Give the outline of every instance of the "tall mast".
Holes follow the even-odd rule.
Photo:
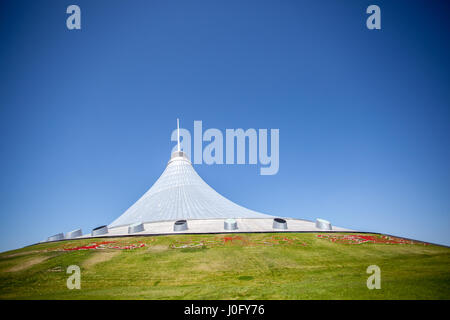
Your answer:
[[[179,120],[177,117],[177,150],[179,153],[180,149],[180,140],[179,125]]]

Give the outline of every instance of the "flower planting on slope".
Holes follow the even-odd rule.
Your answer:
[[[202,247],[211,248],[215,247],[236,246],[264,246],[287,245],[297,245],[306,246],[306,244],[293,236],[272,236],[264,237],[260,239],[251,239],[250,237],[238,235],[229,235],[225,236],[216,237],[211,239],[199,239],[195,240],[193,239],[185,241],[176,241],[171,244],[170,248],[174,249],[191,248],[198,248]]]
[[[316,238],[325,239],[335,243],[352,244],[374,243],[379,244],[420,244],[427,245],[429,244],[416,241],[395,237],[384,235],[376,235],[354,234],[318,234]]]

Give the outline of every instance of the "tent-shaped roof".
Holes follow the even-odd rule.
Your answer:
[[[238,205],[222,196],[212,188],[197,174],[185,153],[181,151],[175,151],[161,176],[149,190],[135,203],[119,217],[108,226],[111,228],[142,222],[149,222],[175,220],[231,218],[274,218],[272,216],[253,211]]]

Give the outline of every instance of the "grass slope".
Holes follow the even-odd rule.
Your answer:
[[[169,236],[79,240],[40,244],[0,254],[0,299],[450,299],[450,249],[433,245],[416,244],[381,244],[373,243],[351,244],[334,242],[319,238],[315,233],[281,234],[199,235],[173,235]],[[381,269],[381,290],[369,290],[365,284],[369,275],[365,272],[369,265],[378,265]],[[68,275],[65,270],[71,265],[78,265],[81,269],[81,290],[69,290],[66,286]],[[103,249],[63,251],[67,249],[92,244],[96,242],[115,241],[105,245]],[[112,248],[113,246],[142,245],[138,248],[125,250]]]

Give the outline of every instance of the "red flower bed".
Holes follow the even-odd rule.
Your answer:
[[[302,242],[295,237],[287,236],[277,236],[265,237],[258,239],[254,239],[244,236],[237,235],[233,236],[226,236],[200,240],[200,239],[188,241],[176,241],[170,245],[170,248],[176,249],[187,248],[194,248],[205,247],[209,248],[218,247],[222,247],[226,245],[241,246],[263,246],[286,245],[299,245],[306,246],[306,244]]]
[[[91,244],[85,246],[81,246],[69,248],[63,248],[64,251],[76,251],[81,250],[102,249],[110,249],[129,250],[144,247],[146,246],[146,244],[141,242],[142,241],[138,241],[138,243],[128,244],[123,246],[117,245],[112,245],[110,244],[115,244],[118,242],[116,241],[102,241],[104,242],[100,242]]]
[[[329,241],[337,243],[352,244],[373,243],[380,244],[423,244],[421,243],[416,241],[384,235],[369,235],[353,234],[349,235],[337,234],[318,234],[317,237],[323,239],[329,240]],[[426,243],[422,243],[425,245],[427,245]]]

